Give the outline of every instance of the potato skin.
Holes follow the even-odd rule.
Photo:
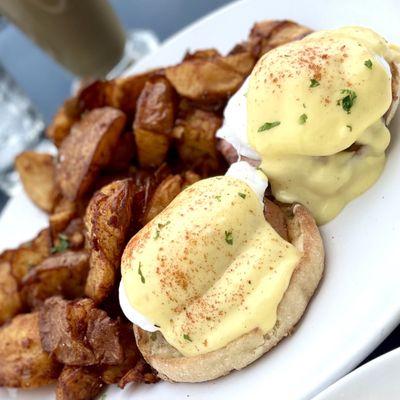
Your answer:
[[[15,160],[15,167],[18,172],[26,193],[36,206],[49,213],[54,209],[56,202],[59,197],[59,191],[56,185],[55,178],[55,169],[53,156],[45,153],[39,153],[32,151],[26,151],[19,154]]]
[[[24,278],[22,282],[23,286],[21,292],[25,303],[32,308],[38,308],[47,298],[57,295],[63,295],[64,298],[71,299],[82,297],[84,293],[84,288],[89,267],[89,255],[87,251],[68,251],[54,255],[48,258],[35,268],[30,271]]]
[[[56,180],[64,197],[72,201],[82,197],[91,187],[101,168],[105,166],[109,163],[121,133],[125,125],[126,119],[125,114],[119,110],[108,107],[103,107],[91,111],[84,115],[80,121],[73,126],[70,133],[62,143],[59,149],[59,153],[58,162],[56,168]]]
[[[133,127],[140,166],[152,167],[161,165],[165,160],[170,144],[170,134],[173,128],[175,111],[175,92],[168,80],[162,77],[158,77],[146,82],[142,91],[137,101],[137,106],[135,118]]]
[[[33,388],[46,385],[54,381],[59,374],[60,368],[59,364],[55,361],[42,349],[40,340],[39,329],[38,313],[32,313],[28,314],[21,314],[17,316],[8,324],[0,328],[0,386],[20,388]]]
[[[22,308],[22,304],[20,295],[18,289],[18,284],[16,280],[11,273],[11,267],[9,262],[4,261],[3,263],[0,259],[0,325],[6,322],[19,313]]]
[[[134,185],[131,179],[125,179],[112,182],[94,194],[87,208],[85,218],[85,224],[87,232],[87,239],[91,249],[90,262],[90,268],[86,284],[85,294],[97,303],[103,301],[108,295],[114,286],[115,280],[115,274],[120,264],[120,258],[125,245],[129,237],[129,230],[132,223],[131,218],[132,218],[134,195]]]
[[[85,367],[75,367],[65,366],[62,371],[57,381],[56,394],[56,400],[91,400],[96,398],[96,396],[100,394],[103,389],[104,384],[99,375],[95,370]]]

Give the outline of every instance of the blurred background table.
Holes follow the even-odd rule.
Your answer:
[[[58,107],[70,94],[73,76],[57,64],[12,25],[6,25],[6,27],[0,30],[0,60],[31,99],[47,123],[48,123]],[[126,29],[140,28],[153,30],[161,41],[167,38],[187,25],[208,13],[232,1],[232,0],[132,0],[127,1],[117,0],[109,0]],[[367,361],[395,348],[400,346],[400,327],[398,327],[381,346],[368,357]],[[0,213],[7,200],[6,196],[0,192]]]

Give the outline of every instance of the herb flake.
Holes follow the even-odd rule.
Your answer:
[[[216,195],[215,198],[215,200],[216,198],[218,202],[221,202],[221,196],[220,195]]]
[[[346,125],[346,126],[349,130],[351,133],[352,129],[352,126],[350,125]]]
[[[369,59],[365,61],[364,64],[367,68],[372,69],[373,64],[371,60]]]
[[[246,194],[244,193],[239,192],[238,194],[241,198],[245,199],[246,198]]]
[[[269,130],[275,127],[280,125],[280,121],[275,121],[271,122],[266,122],[258,128],[258,132],[262,132],[266,130]]]
[[[152,238],[155,240],[157,240],[160,236],[160,231],[158,230],[156,230],[156,233],[154,237]]]
[[[192,340],[188,334],[184,334],[183,337],[185,340],[192,342]]]
[[[66,251],[69,247],[69,240],[67,236],[62,234],[59,234],[58,237],[59,239],[59,243],[51,248],[51,254],[60,253]]]
[[[232,245],[233,245],[233,235],[232,231],[225,231],[225,240],[227,244]]]
[[[144,285],[145,282],[145,279],[141,270],[142,266],[141,262],[139,262],[138,273],[141,279],[141,281]]]
[[[301,116],[300,114],[299,120],[299,124],[303,125],[304,124],[305,124],[308,118],[307,114],[302,114]]]
[[[352,90],[348,89],[342,89],[341,94],[345,94],[345,96],[337,101],[337,105],[341,105],[343,109],[343,110],[347,112],[347,114],[350,114],[350,111],[354,104],[357,97],[356,93]]]
[[[161,229],[168,225],[169,223],[170,225],[170,221],[167,221],[167,222],[163,224],[164,223],[158,223],[158,228]]]
[[[320,85],[319,81],[318,81],[315,79],[310,79],[310,83],[309,87],[312,88],[316,87]]]

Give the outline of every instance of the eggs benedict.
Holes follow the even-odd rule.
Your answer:
[[[323,245],[313,218],[304,207],[297,205],[288,209],[285,215],[277,205],[268,202],[264,211],[264,192],[268,183],[264,174],[244,162],[232,164],[226,175],[202,180],[187,188],[173,200],[171,204],[131,239],[124,252],[121,263],[122,277],[120,289],[120,302],[125,315],[134,323],[137,343],[146,360],[158,371],[161,377],[175,381],[195,382],[213,379],[246,366],[271,348],[290,332],[301,316],[322,275],[323,263]],[[283,221],[284,229],[274,229],[277,220]]]
[[[301,40],[284,45],[268,52],[259,60],[247,81],[229,102],[225,112],[225,123],[217,135],[231,143],[240,156],[258,161],[260,167],[268,176],[273,194],[277,200],[286,203],[298,202],[308,207],[319,224],[324,224],[336,216],[348,202],[360,195],[373,185],[382,173],[385,163],[385,153],[390,141],[390,133],[386,125],[396,109],[398,97],[398,63],[400,59],[399,48],[389,44],[380,36],[371,30],[357,27],[348,27],[340,29],[313,33]]]

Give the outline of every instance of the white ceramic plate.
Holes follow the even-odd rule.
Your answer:
[[[400,184],[400,142],[397,137],[400,130],[400,117],[392,123],[393,138],[387,165],[383,175],[374,187],[347,207],[337,218],[322,229],[327,255],[326,272],[320,288],[296,332],[268,354],[246,369],[209,383],[197,384],[182,384],[132,385],[123,392],[114,387],[109,388],[109,399],[127,399],[135,397],[145,400],[154,399],[221,399],[266,398],[290,400],[308,399],[351,370],[381,342],[400,321],[399,285],[400,281]],[[224,52],[246,37],[253,22],[269,18],[290,18],[316,29],[333,28],[348,24],[368,25],[393,41],[399,43],[398,27],[400,4],[395,0],[335,0],[322,2],[318,0],[276,1],[253,0],[236,3],[224,8],[201,20],[170,39],[154,54],[140,62],[131,72],[178,62],[188,49],[215,47]],[[0,220],[0,248],[14,246],[30,237],[41,227],[46,225],[46,219],[21,194],[10,202]],[[18,399],[41,400],[54,399],[53,388],[36,392],[18,393]],[[0,398],[9,398],[4,394],[0,393]]]
[[[400,399],[400,349],[396,349],[364,365],[331,386],[312,400],[353,400],[357,399],[368,400],[375,400],[379,399],[390,400],[396,400]]]

